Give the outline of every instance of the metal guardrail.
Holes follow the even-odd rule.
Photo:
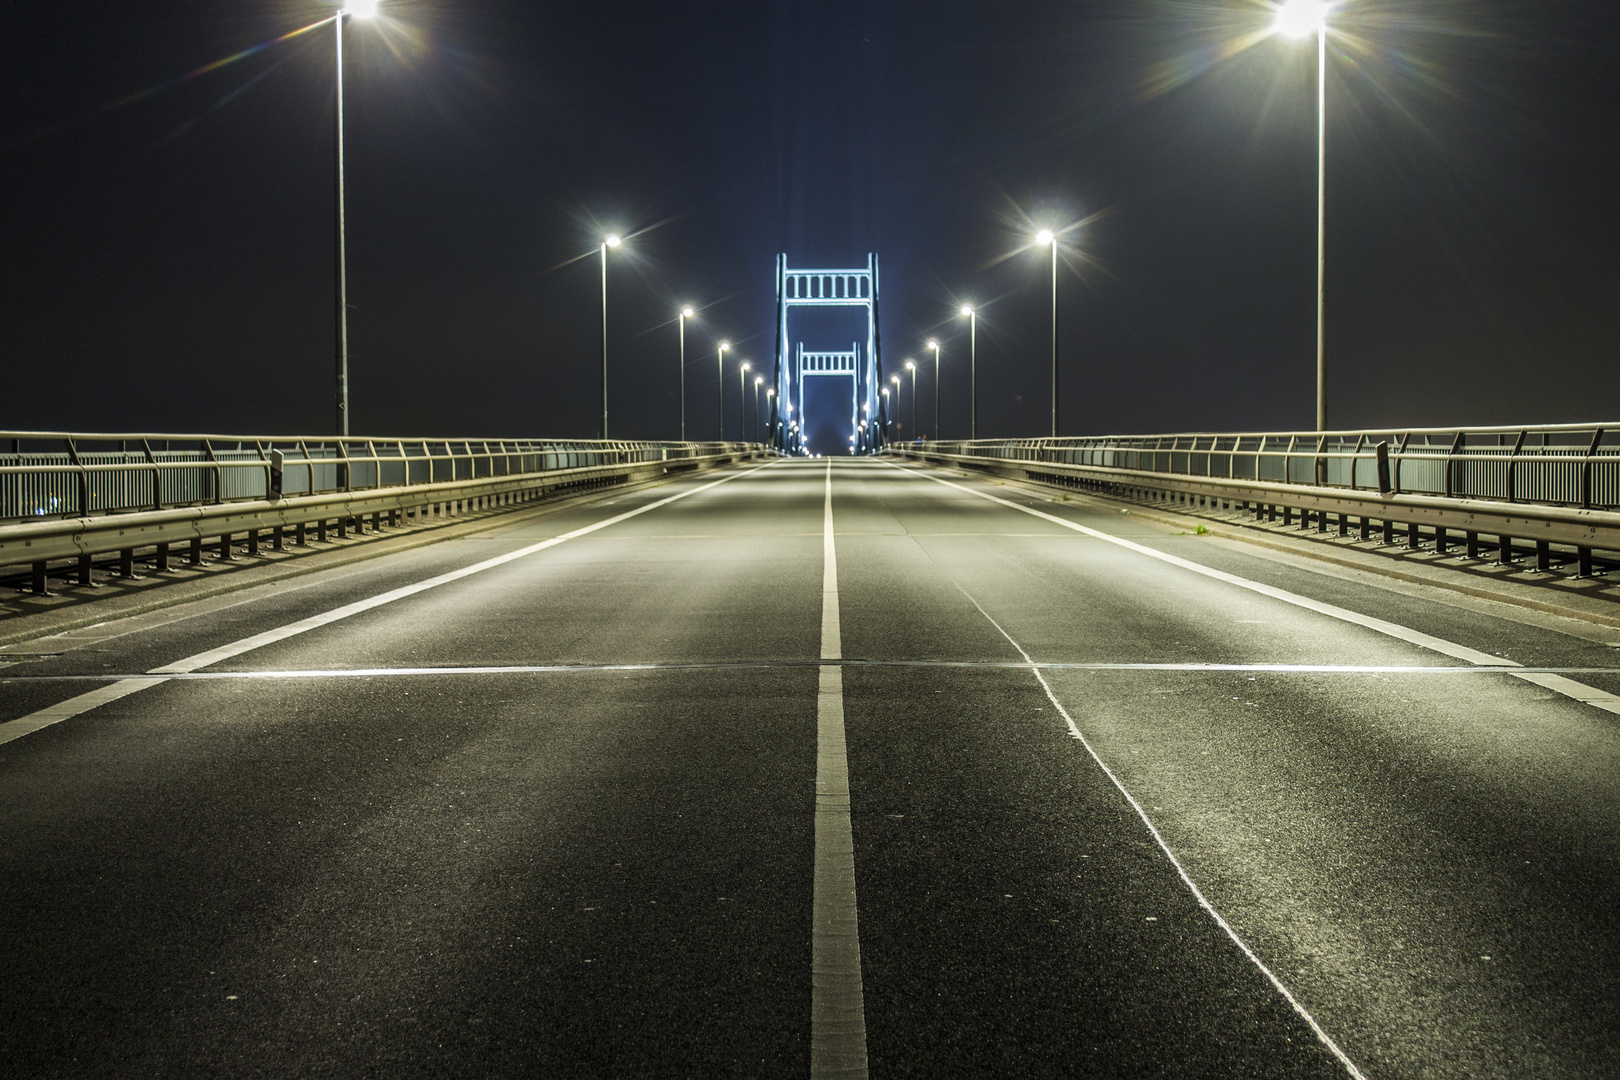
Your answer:
[[[1340,535],[1347,534],[1354,516],[1365,539],[1376,520],[1389,543],[1397,526],[1405,526],[1409,546],[1418,546],[1424,528],[1442,553],[1454,537],[1462,539],[1470,556],[1478,555],[1480,534],[1496,537],[1500,560],[1512,560],[1514,538],[1534,542],[1538,569],[1549,568],[1551,543],[1574,546],[1581,574],[1591,572],[1591,550],[1620,550],[1620,423],[1390,431],[1177,434],[1144,436],[921,442],[892,446],[899,453],[1026,478],[1174,501],[1229,504],[1290,523],[1295,512],[1326,532],[1330,515],[1337,515]]]
[[[313,525],[324,540],[328,522],[336,522],[340,535],[367,513],[376,527],[385,512],[396,525],[401,514],[453,512],[467,504],[498,505],[566,489],[637,479],[759,455],[765,449],[754,444],[602,441],[241,437],[209,435],[0,432],[0,566],[31,564],[36,591],[43,592],[50,560],[77,557],[81,580],[89,581],[90,556],[120,551],[124,575],[132,574],[133,551],[150,546],[160,568],[166,568],[170,544],[187,541],[197,562],[203,538],[220,536],[222,553],[228,557],[233,536],[246,531],[249,550],[257,552],[260,530],[269,529],[278,550],[289,527],[302,543],[306,526]]]

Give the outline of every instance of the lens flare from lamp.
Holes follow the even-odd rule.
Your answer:
[[[1055,235],[1053,231],[1049,229],[1042,229],[1037,232],[1035,239],[1038,246],[1045,246],[1053,244],[1055,240]]]
[[[607,247],[614,248],[619,247],[622,241],[621,237],[616,234],[610,234],[603,239]]]
[[[343,9],[343,14],[353,18],[368,19],[376,15],[378,6],[377,0],[348,0]]]
[[[1276,11],[1272,27],[1273,31],[1289,38],[1304,38],[1325,29],[1329,5],[1321,0],[1286,0]]]
[[[686,318],[692,318],[696,315],[694,309],[689,305],[683,307],[680,312],[681,315]]]

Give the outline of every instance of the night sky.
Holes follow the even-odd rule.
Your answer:
[[[1314,423],[1315,44],[1264,36],[1267,6],[1240,0],[618,3],[384,0],[383,17],[347,28],[348,187],[352,424],[356,434],[586,437],[598,429],[599,237],[612,230],[632,237],[610,260],[610,434],[663,440],[677,435],[676,307],[687,301],[702,309],[688,329],[688,434],[712,438],[716,419],[713,341],[728,337],[728,436],[737,435],[735,356],[771,364],[776,252],[800,266],[881,264],[884,363],[892,373],[933,334],[944,340],[943,435],[967,435],[967,301],[979,303],[980,436],[1044,435],[1048,422],[1048,264],[1027,233],[1071,224],[1061,281],[1064,434],[1309,428]],[[324,434],[332,431],[332,37],[329,25],[188,78],[197,69],[327,17],[319,0],[96,0],[10,6],[0,47],[0,429]],[[1620,412],[1620,128],[1620,9],[1610,0],[1348,0],[1335,15],[1328,74],[1328,349],[1330,427],[1615,420]],[[807,347],[842,348],[861,333],[834,318],[799,323]],[[918,392],[931,434],[931,360]]]

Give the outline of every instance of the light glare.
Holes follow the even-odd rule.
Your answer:
[[[1289,38],[1303,38],[1315,33],[1325,30],[1329,5],[1321,0],[1287,0],[1277,9],[1273,25],[1273,31]]]
[[[611,248],[617,248],[621,243],[621,237],[616,234],[609,234],[604,241],[606,245]]]
[[[681,309],[680,314],[686,318],[690,318],[694,317],[695,313],[694,309],[690,306],[686,306]]]
[[[1038,246],[1045,246],[1053,244],[1055,240],[1055,235],[1053,231],[1049,229],[1042,229],[1037,232],[1035,239]]]
[[[378,4],[377,0],[348,0],[342,12],[347,16],[362,19],[367,19],[376,15]]]
[[[973,315],[975,309],[970,305],[964,304],[960,309],[960,314],[964,317],[969,317]]]

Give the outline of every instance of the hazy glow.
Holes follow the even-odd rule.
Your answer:
[[[763,376],[756,376],[754,383],[756,387],[762,384],[763,380]]]
[[[974,313],[974,308],[970,305],[964,304],[960,309],[960,314],[964,317],[971,317]]]
[[[751,363],[744,361],[740,366],[740,370],[745,372],[751,369]]]
[[[1274,32],[1293,38],[1303,38],[1315,33],[1325,30],[1329,5],[1321,0],[1287,0],[1277,10],[1272,26]]]
[[[1055,240],[1055,235],[1053,231],[1049,229],[1041,229],[1036,234],[1035,240],[1038,246],[1047,246],[1053,244]]]
[[[729,342],[721,341],[718,347],[718,351],[723,353],[731,348]]]
[[[930,339],[927,343],[926,347],[932,350],[938,350],[940,346],[939,342],[935,339]]]
[[[896,375],[891,376],[891,382],[898,387],[900,383],[900,377]]]
[[[905,366],[907,370],[915,370],[915,365],[913,361],[909,360],[905,362]]]
[[[695,313],[694,309],[690,306],[685,306],[681,309],[680,313],[683,317],[688,318],[694,317]]]
[[[343,10],[344,15],[356,18],[365,19],[373,17],[377,12],[378,4],[377,0],[348,0]]]
[[[621,243],[621,237],[616,234],[610,234],[604,238],[604,242],[607,247],[614,248],[618,247]]]

